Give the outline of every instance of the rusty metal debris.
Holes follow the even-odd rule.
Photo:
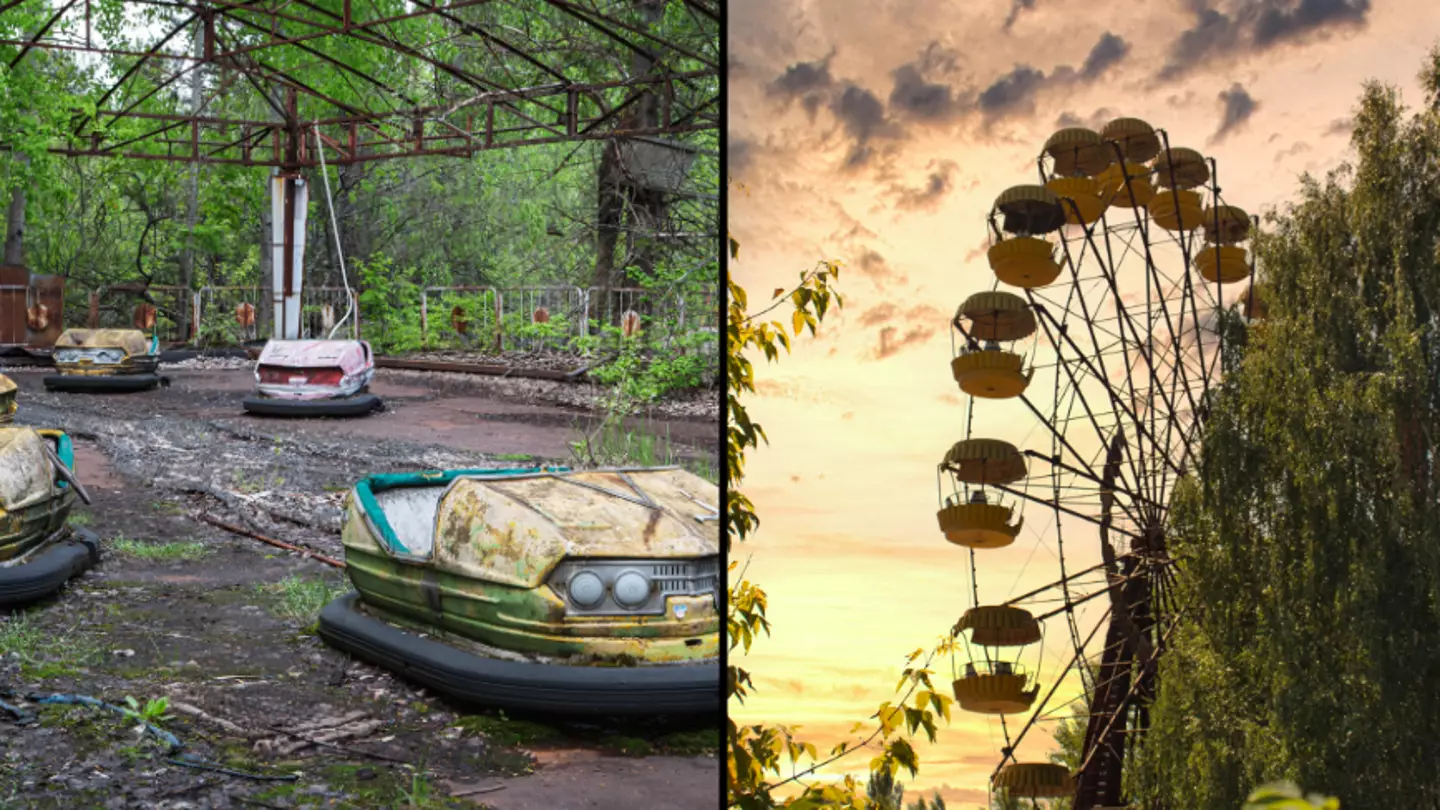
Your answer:
[[[201,521],[235,534],[253,539],[279,548],[295,552],[331,566],[342,569],[346,567],[344,562],[318,553],[306,548],[262,535],[225,522],[206,514],[201,514],[194,517]]]

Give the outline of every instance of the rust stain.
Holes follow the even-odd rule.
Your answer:
[[[135,309],[133,321],[136,328],[145,331],[153,330],[156,322],[156,308],[149,304],[142,303]]]
[[[662,516],[662,512],[657,509],[651,509],[646,525],[643,532],[642,541],[646,550],[650,549],[653,541],[656,529]]]
[[[43,304],[38,304],[27,309],[27,322],[28,326],[31,331],[39,332],[43,331],[49,326],[50,320],[50,308]]]
[[[621,326],[623,337],[632,337],[640,331],[640,326],[641,320],[639,314],[633,310],[629,310],[624,313],[621,320]]]

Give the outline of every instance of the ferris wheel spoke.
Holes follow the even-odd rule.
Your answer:
[[[1008,762],[1014,761],[1014,748],[1018,747],[1028,732],[1034,725],[1038,716],[1043,713],[1064,680],[1065,675],[1075,668],[1084,658],[1084,652],[1101,628],[1107,625],[1106,617],[1102,616],[1085,640],[1079,645],[1069,662],[1056,678],[1054,683],[1035,709],[1026,723],[1017,734],[1013,742],[1003,751],[1001,760],[992,774],[992,780]]]
[[[1048,322],[1054,329],[1054,334],[1048,325],[1045,332],[1054,339],[1053,335],[1057,334],[1076,354],[1078,359],[1094,378],[1103,380],[1107,377],[1095,369],[1089,358],[1068,333],[1068,329],[1054,319],[1053,315],[1041,308],[1036,307],[1042,326]],[[1145,428],[1143,423],[1117,392],[1109,390],[1110,398],[1114,407],[1121,411],[1136,427],[1141,436],[1150,442],[1152,446],[1158,446]]]

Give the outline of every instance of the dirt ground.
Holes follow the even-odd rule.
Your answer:
[[[0,709],[0,808],[441,808],[711,808],[719,805],[719,738],[716,717],[643,720],[518,717],[449,703],[327,647],[314,634],[314,611],[346,588],[343,572],[198,521],[203,514],[339,558],[339,506],[347,485],[364,473],[569,460],[569,443],[594,414],[544,400],[533,388],[383,370],[371,390],[386,400],[388,410],[361,420],[310,422],[248,418],[238,406],[254,380],[246,369],[164,370],[173,384],[167,389],[119,397],[45,393],[38,372],[6,371],[21,386],[19,423],[64,428],[76,439],[76,470],[95,502],[72,517],[103,537],[105,559],[52,600],[0,620],[0,699],[27,711],[35,721],[21,725]],[[223,771],[181,766],[152,735],[139,735],[134,722],[89,706],[39,705],[25,696],[54,693],[89,696],[113,704],[167,698],[167,717],[157,723],[184,743],[184,751]],[[668,435],[680,458],[713,460],[719,428],[716,419],[675,419],[636,426]]]

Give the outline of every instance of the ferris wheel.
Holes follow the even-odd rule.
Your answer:
[[[1254,260],[1246,246],[1255,220],[1221,198],[1214,161],[1191,149],[1171,147],[1167,134],[1136,118],[1119,118],[1099,131],[1067,127],[1049,137],[1038,160],[1040,184],[1014,186],[998,196],[989,217],[989,262],[998,284],[963,301],[954,317],[952,375],[969,400],[965,433],[938,464],[939,526],[948,541],[970,550],[970,605],[953,629],[954,693],[960,709],[999,717],[1004,741],[991,786],[1031,801],[1070,797],[1073,810],[1127,807],[1122,773],[1149,721],[1161,657],[1183,612],[1174,595],[1177,566],[1167,550],[1169,494],[1195,462],[1209,391],[1219,380],[1226,347],[1220,319],[1238,284],[1254,277]],[[1069,712],[1081,701],[1085,727],[1079,767],[1016,760],[1016,752],[1027,735]],[[1048,550],[1028,562],[1054,568],[1048,584],[1013,597],[985,582],[986,554],[1019,542]],[[1034,437],[1019,444],[973,433],[976,411],[998,400],[1012,413],[1023,402]],[[1263,301],[1248,288],[1240,299],[1246,318],[1263,318]],[[1061,647],[1061,661],[1044,661],[1046,648]],[[1065,701],[1059,690],[1068,677],[1076,697]]]

